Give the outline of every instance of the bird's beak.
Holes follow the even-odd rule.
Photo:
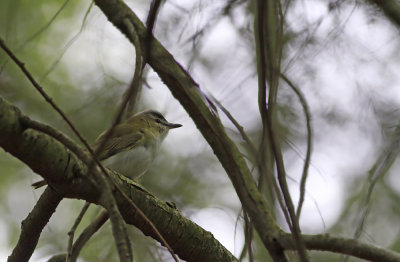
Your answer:
[[[181,124],[168,123],[164,124],[170,129],[178,128],[182,126]]]

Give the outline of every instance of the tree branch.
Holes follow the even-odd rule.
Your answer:
[[[375,4],[383,11],[386,16],[394,22],[398,26],[400,26],[400,6],[398,3],[398,1],[392,0],[372,0],[368,1],[371,2]]]
[[[64,262],[68,261],[72,262],[76,262],[78,258],[80,252],[83,247],[87,242],[104,224],[109,218],[108,212],[105,209],[95,220],[91,222],[80,235],[72,247],[71,255],[67,254],[58,254],[49,259],[48,262],[59,262],[57,261]]]
[[[257,52],[258,90],[259,90],[258,103],[263,125],[263,130],[261,148],[262,159],[266,159],[266,139],[268,138],[275,161],[279,185],[285,202],[285,206],[280,203],[283,212],[286,220],[296,242],[300,261],[304,262],[308,261],[307,253],[303,242],[301,238],[301,232],[300,228],[286,180],[286,173],[280,143],[276,134],[276,128],[273,121],[277,118],[276,108],[279,79],[280,63],[283,48],[280,39],[283,32],[276,29],[283,23],[278,17],[278,10],[280,7],[280,1],[271,1],[257,0],[257,10],[255,18],[255,37]],[[266,99],[267,90],[266,82],[267,80],[269,85],[268,100],[268,106]],[[277,197],[281,193],[277,190]]]
[[[87,242],[101,227],[109,218],[108,212],[105,210],[93,221],[92,221],[90,225],[85,228],[78,238],[74,244],[72,248],[71,257],[71,262],[75,262],[77,259],[80,252],[83,247]]]
[[[388,262],[400,262],[400,254],[379,247],[364,243],[354,239],[337,237],[332,236],[328,234],[323,234],[321,235],[301,235],[304,241],[307,248],[311,250],[328,251],[337,253],[350,255],[358,258],[365,259],[369,261],[375,261],[379,262],[383,261]],[[296,249],[292,238],[288,233],[281,238],[283,246],[287,249]]]
[[[299,220],[304,200],[306,188],[306,183],[308,176],[308,171],[311,159],[312,145],[312,139],[311,116],[307,102],[300,89],[297,88],[285,75],[281,73],[280,75],[283,80],[289,85],[298,97],[303,108],[304,113],[306,121],[307,135],[307,148],[306,157],[304,163],[303,172],[301,177],[300,188],[300,195],[297,209],[296,214]]]
[[[69,237],[67,249],[66,262],[70,262],[73,261],[71,257],[72,257],[73,242],[75,233],[84,215],[87,211],[90,205],[90,203],[89,202],[85,202],[85,203],[79,214],[74,223],[71,229],[68,233]]]
[[[7,262],[20,262],[29,261],[29,260],[35,249],[39,239],[41,233],[46,224],[48,223],[50,218],[55,211],[58,205],[62,201],[62,196],[56,192],[50,187],[47,187],[37,202],[33,209],[26,218],[22,221],[21,226],[21,232],[20,237],[17,244],[13,250],[12,254],[8,258]]]

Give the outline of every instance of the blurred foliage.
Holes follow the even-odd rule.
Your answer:
[[[368,172],[380,155],[385,153],[399,122],[400,95],[397,90],[399,61],[397,29],[374,7],[359,1],[313,1],[307,4],[302,1],[283,1],[285,16],[285,49],[282,69],[300,88],[308,100],[312,113],[314,133],[314,151],[306,205],[312,206],[300,223],[313,232],[327,232],[352,237],[360,220],[360,211],[366,207],[363,202],[369,185]],[[125,88],[129,85],[134,69],[134,51],[125,38],[110,25],[97,7],[93,7],[84,19],[91,3],[83,1],[43,1],[1,0],[0,5],[0,35],[24,63],[32,74],[90,142],[111,123]],[[212,93],[233,115],[245,129],[255,145],[259,143],[261,126],[258,113],[255,60],[253,37],[253,1],[166,1],[161,10],[154,33],[183,66],[188,69],[204,91]],[[160,198],[174,202],[187,217],[206,207],[221,208],[231,214],[239,213],[240,205],[222,168],[191,122],[153,72],[148,70],[143,92],[138,108],[153,108],[168,112],[167,119],[184,124],[183,130],[169,136],[154,166],[142,180],[143,185]],[[21,221],[32,207],[40,192],[31,190],[29,184],[39,178],[14,158],[0,150],[0,214],[0,222],[7,226],[6,242],[11,251],[17,240]],[[368,206],[369,211],[360,239],[400,251],[399,202],[399,165],[396,161],[387,174],[378,180]],[[292,191],[296,196],[304,157],[306,132],[303,112],[297,98],[289,88],[282,84],[279,93],[279,137],[282,142]],[[14,64],[0,51],[0,95],[15,104],[27,115],[57,128],[76,139],[62,120],[38,94]],[[67,233],[84,202],[75,200],[64,200],[41,238],[33,260],[66,251]],[[116,256],[109,225],[105,225],[91,240],[82,254],[82,261],[112,261]],[[170,256],[154,241],[131,227],[135,261],[170,261]],[[231,136],[240,147],[244,155],[249,156],[248,148],[229,120],[221,112],[221,117]],[[268,261],[268,256],[256,234],[252,244],[256,261]],[[336,190],[333,196],[318,195],[319,184],[312,182],[316,177],[325,179],[325,191],[338,185],[342,190]],[[339,255],[325,252],[311,252],[314,261],[338,261]],[[141,18],[146,17],[148,1],[128,1]],[[78,231],[83,229],[100,211],[98,207],[91,207]],[[314,225],[315,218],[329,220],[327,229]],[[235,241],[242,243],[242,221],[240,217]],[[241,244],[235,244],[235,256],[241,252]],[[67,49],[66,45],[75,35],[77,37]],[[251,168],[255,160],[247,157]],[[295,255],[288,253],[292,260],[296,261]],[[277,218],[284,224],[277,210]]]

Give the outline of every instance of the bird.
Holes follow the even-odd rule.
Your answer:
[[[183,126],[180,124],[176,124],[168,122],[161,113],[153,110],[147,110],[132,116],[122,123],[116,126],[111,137],[107,139],[103,148],[97,155],[98,159],[103,162],[105,166],[126,176],[132,178],[139,178],[147,171],[159,151],[161,144],[169,132],[170,129],[174,129]],[[94,144],[95,153],[105,139],[106,131],[97,138]]]
[[[160,112],[153,110],[147,110],[133,115],[122,122],[116,125],[110,137],[106,138],[107,130],[100,134],[93,144],[93,148],[97,158],[101,161],[103,165],[110,169],[114,170],[131,179],[138,179],[148,170],[160,149],[161,144],[169,132],[169,130],[181,127],[183,125],[168,122]],[[31,184],[35,189],[46,184],[44,180]]]

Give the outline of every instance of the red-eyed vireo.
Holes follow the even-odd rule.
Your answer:
[[[130,178],[138,178],[147,171],[159,150],[162,142],[167,135],[170,129],[181,127],[182,125],[168,122],[161,113],[153,110],[148,110],[136,114],[130,117],[116,126],[113,131],[111,136],[107,140],[101,151],[97,153],[98,160],[103,161],[104,166],[116,171]],[[93,145],[95,152],[102,143],[105,137],[106,130],[97,138]],[[46,181],[40,181],[31,185],[36,188],[46,185]]]
[[[153,110],[148,110],[134,115],[129,118],[115,127],[111,137],[106,142],[104,148],[98,155],[99,160],[103,160],[105,166],[122,174],[131,178],[138,178],[147,171],[159,150],[161,144],[167,135],[170,129],[181,127],[183,125],[170,123],[165,119],[161,113]],[[106,132],[103,132],[96,140],[94,144],[95,151],[103,141]]]

